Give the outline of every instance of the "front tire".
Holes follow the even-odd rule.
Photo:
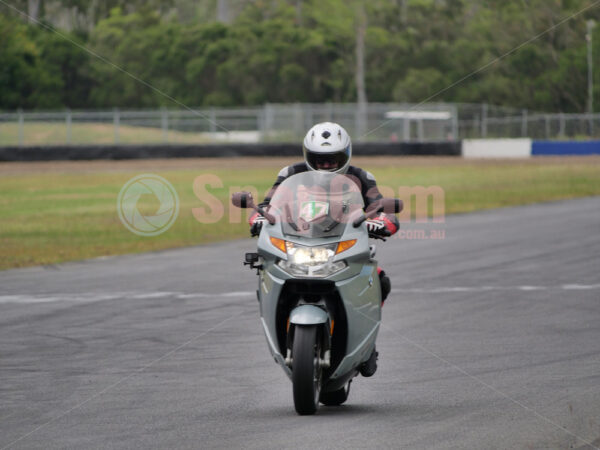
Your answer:
[[[294,336],[292,354],[292,374],[294,405],[298,414],[303,415],[310,415],[315,413],[318,407],[321,382],[322,370],[320,366],[321,350],[321,344],[317,326],[313,325],[308,326],[296,325],[294,332]]]

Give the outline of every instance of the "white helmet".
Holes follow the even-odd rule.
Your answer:
[[[329,122],[323,122],[315,125],[309,130],[304,139],[303,144],[303,149],[304,159],[310,170],[326,171],[336,173],[345,173],[349,167],[352,150],[351,140],[345,129],[338,124]]]

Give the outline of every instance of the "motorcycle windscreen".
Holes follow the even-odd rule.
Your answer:
[[[271,200],[269,212],[274,215],[282,225],[284,235],[310,238],[337,237],[342,235],[347,225],[362,214],[364,206],[362,195],[357,180],[345,175],[314,171],[310,171],[293,175],[282,182],[275,192]]]

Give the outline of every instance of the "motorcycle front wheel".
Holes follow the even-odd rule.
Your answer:
[[[298,414],[303,415],[310,415],[316,412],[319,402],[319,397],[321,385],[322,368],[320,367],[321,349],[321,344],[318,327],[315,325],[306,326],[302,325],[297,325],[294,332],[294,336],[292,354],[293,359],[292,366],[292,374],[294,405]]]

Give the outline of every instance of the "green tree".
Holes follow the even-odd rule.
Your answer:
[[[41,57],[42,52],[39,46],[31,36],[29,32],[29,27],[16,20],[0,16],[0,108],[4,109],[27,108],[44,108],[61,107],[60,95],[55,94],[62,84],[61,74],[48,71],[44,66],[44,62]]]
[[[183,77],[179,75],[181,68],[178,64],[177,53],[171,51],[172,43],[178,41],[181,27],[174,23],[163,23],[157,13],[148,10],[123,16],[120,9],[115,8],[108,19],[101,21],[90,36],[89,46],[96,53],[107,59],[111,63],[95,58],[91,60],[90,75],[94,82],[90,95],[90,102],[97,106],[119,106],[140,107],[164,104],[167,100],[161,95],[138,80],[141,80],[164,92],[172,91],[174,86],[182,81]]]

